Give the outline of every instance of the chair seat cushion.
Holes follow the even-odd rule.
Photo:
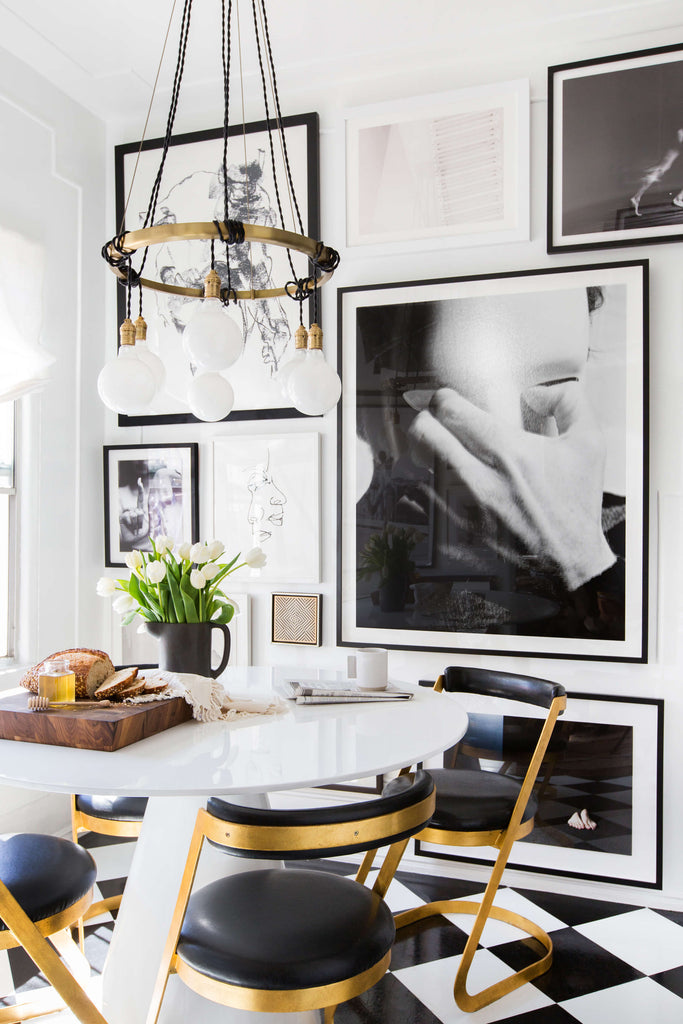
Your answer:
[[[91,890],[96,880],[96,865],[90,853],[68,840],[41,834],[13,834],[0,836],[0,878],[33,922],[37,922],[66,910],[75,904]],[[5,924],[0,922],[0,929],[6,930]]]
[[[436,808],[428,827],[439,828],[450,831],[475,832],[496,830],[506,827],[521,787],[519,782],[507,776],[487,771],[459,769],[429,769],[436,786]],[[537,809],[537,799],[532,795],[522,817],[523,823],[535,816]],[[384,792],[389,792],[393,783],[389,783]]]
[[[235,985],[263,990],[305,989],[351,978],[377,964],[393,945],[395,930],[392,914],[380,896],[349,878],[310,869],[264,869],[237,874],[212,883],[191,896],[177,949],[179,958],[208,977]]]
[[[142,821],[146,809],[147,797],[137,797],[102,795],[89,796],[85,795],[76,795],[76,808],[83,813],[91,816],[110,820],[133,821]]]

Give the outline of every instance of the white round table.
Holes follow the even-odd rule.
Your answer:
[[[144,1024],[187,853],[197,810],[209,795],[227,795],[244,804],[268,807],[268,792],[309,787],[378,775],[432,757],[457,742],[465,732],[468,716],[451,695],[400,685],[415,692],[410,701],[305,705],[288,702],[285,713],[207,724],[191,721],[112,753],[0,740],[0,782],[53,792],[146,796],[150,797],[118,916],[104,974],[103,1012],[110,1024]],[[196,1020],[206,1024],[314,1023],[318,1014],[258,1014],[226,1008],[200,998],[172,976],[159,1020],[163,1024]],[[273,695],[283,670],[230,669],[220,678],[229,694],[260,700]],[[195,884],[200,885],[230,872],[254,868],[247,859],[227,856],[205,844]],[[290,670],[283,678],[296,677]]]

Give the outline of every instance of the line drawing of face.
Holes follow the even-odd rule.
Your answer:
[[[260,545],[270,539],[274,528],[281,528],[284,523],[284,507],[287,503],[287,499],[283,491],[275,483],[270,467],[270,451],[266,463],[257,465],[249,473],[247,485],[251,497],[247,516],[252,532],[252,536],[255,544]]]

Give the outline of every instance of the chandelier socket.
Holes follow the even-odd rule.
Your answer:
[[[211,269],[205,278],[204,287],[204,298],[220,298],[221,288],[221,281],[219,276],[215,269]]]
[[[323,346],[323,333],[322,329],[318,324],[314,323],[311,326],[308,332],[308,350],[322,350]]]
[[[308,331],[301,323],[295,332],[295,350],[302,350],[307,348],[308,338]]]
[[[120,330],[120,342],[121,346],[134,346],[136,338],[136,328],[131,319],[128,316],[121,325]]]
[[[136,320],[134,324],[135,330],[135,341],[146,341],[147,331],[147,324],[141,314]]]

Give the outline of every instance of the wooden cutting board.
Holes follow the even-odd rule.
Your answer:
[[[192,715],[192,708],[183,698],[178,697],[136,705],[116,705],[102,708],[84,707],[79,709],[77,701],[72,707],[56,708],[40,712],[29,710],[27,705],[29,693],[22,688],[0,697],[0,739],[5,739],[106,751],[113,751],[163,731],[190,719]]]

